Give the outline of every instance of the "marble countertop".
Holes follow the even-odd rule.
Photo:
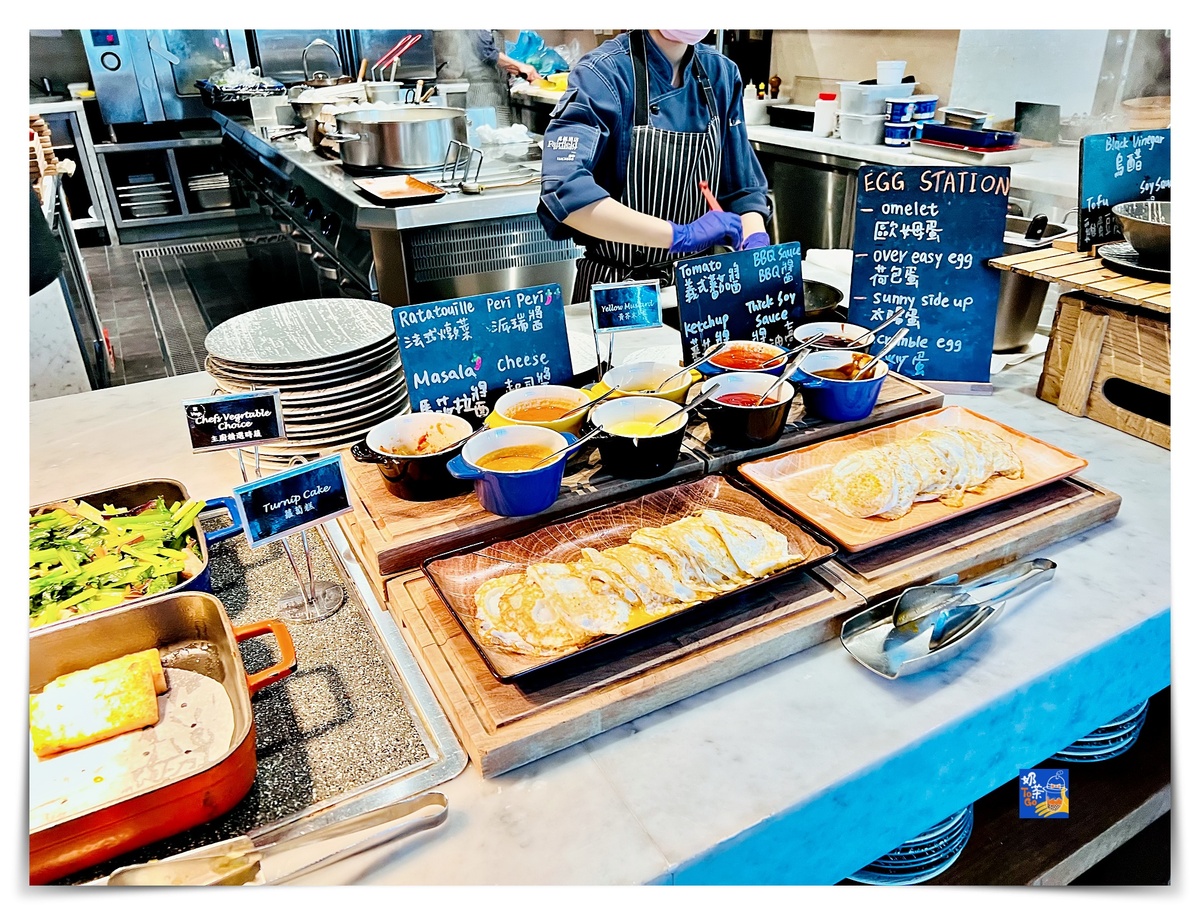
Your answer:
[[[1121,493],[1124,505],[1114,521],[1039,552],[1059,564],[1054,583],[1011,601],[1005,619],[976,645],[939,668],[901,681],[885,681],[856,664],[835,640],[804,651],[497,778],[484,780],[471,768],[440,788],[450,800],[447,823],[394,849],[368,853],[303,879],[312,884],[448,884],[833,883],[1170,683],[1169,452],[1087,419],[1070,416],[1033,396],[1041,361],[1032,360],[994,375],[994,396],[948,398],[1089,459],[1085,477]],[[229,453],[191,454],[180,400],[212,393],[212,379],[198,373],[31,403],[30,500],[34,503],[153,476],[177,478],[197,497],[223,496],[241,477]]]
[[[894,165],[924,165],[943,167],[957,163],[916,154],[909,148],[853,144],[837,138],[817,138],[810,132],[763,125],[747,125],[747,133],[752,143],[809,151],[865,162]],[[1073,198],[1077,196],[1079,145],[1035,148],[1032,160],[1010,164],[1013,188],[1060,197]]]

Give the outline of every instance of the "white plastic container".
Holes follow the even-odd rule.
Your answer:
[[[883,142],[885,115],[862,115],[852,114],[844,111],[839,114],[838,120],[840,137],[846,142],[861,145],[878,145]]]
[[[828,137],[832,135],[836,125],[837,103],[836,96],[832,93],[820,93],[814,105],[813,137]]]
[[[850,114],[867,115],[883,114],[886,98],[906,98],[912,96],[916,86],[915,82],[886,85],[875,85],[844,81],[839,83],[840,111]]]

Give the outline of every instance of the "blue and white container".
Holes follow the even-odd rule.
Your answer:
[[[889,123],[910,122],[913,118],[916,106],[912,98],[886,98],[884,102],[884,108],[885,122]]]
[[[913,120],[929,120],[935,117],[937,110],[938,96],[934,95],[923,94],[910,96],[909,101],[914,105],[913,116]]]
[[[894,123],[890,122],[884,124],[884,144],[893,147],[909,147],[915,124],[911,122]]]

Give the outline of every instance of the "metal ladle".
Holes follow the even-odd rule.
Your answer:
[[[798,366],[799,362],[815,342],[822,338],[824,333],[818,333],[805,339],[800,346],[791,351],[792,357],[786,365],[778,378],[756,402],[756,406],[762,406],[765,402],[792,372]]]
[[[512,182],[504,182],[489,184],[482,184],[478,182],[470,182],[464,181],[459,183],[459,188],[463,193],[474,195],[480,194],[484,191],[498,188],[524,186],[540,179],[540,174],[535,173],[528,178]]]

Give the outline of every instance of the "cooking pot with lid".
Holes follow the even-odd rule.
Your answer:
[[[336,113],[337,133],[325,133],[326,138],[338,142],[342,164],[364,168],[387,168],[402,171],[413,171],[437,167],[444,162],[451,140],[465,144],[468,138],[465,109],[409,105],[382,108],[363,107]]]

